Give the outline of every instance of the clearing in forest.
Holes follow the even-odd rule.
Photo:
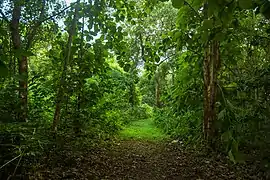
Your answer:
[[[156,141],[167,140],[169,137],[163,133],[160,129],[156,127],[153,121],[153,119],[141,119],[143,120],[134,121],[132,122],[120,132],[119,137],[120,135],[120,139],[127,140],[127,139],[142,140]]]

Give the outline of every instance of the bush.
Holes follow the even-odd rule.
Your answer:
[[[0,124],[1,129],[0,130],[0,164],[4,165],[1,170],[0,179],[7,179],[11,175],[17,173],[21,174],[27,169],[38,161],[43,154],[51,148],[52,142],[53,137],[50,132],[49,127],[45,124],[21,123],[10,123],[4,125],[6,126]]]
[[[175,114],[168,109],[169,108],[166,108],[162,109],[155,109],[154,119],[157,126],[164,130],[164,132],[168,134],[172,137],[174,138],[183,140],[188,143],[196,140],[200,138],[201,132],[201,128],[202,120],[201,122],[202,116],[202,111],[197,111],[191,110],[178,115],[179,114]]]

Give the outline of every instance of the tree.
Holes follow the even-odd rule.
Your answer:
[[[25,1],[15,0],[15,1],[4,4],[1,3],[0,5],[12,9],[12,16],[10,21],[8,17],[4,12],[0,11],[2,17],[10,26],[11,38],[12,40],[14,57],[18,60],[18,67],[19,87],[18,89],[20,101],[20,106],[18,114],[18,118],[21,121],[27,121],[28,103],[28,57],[31,56],[31,49],[33,46],[34,41],[43,22],[47,21],[54,17],[57,13],[55,15],[49,16],[47,10],[50,6],[51,2],[45,0],[33,1]],[[31,11],[31,16],[29,17],[28,15]],[[23,18],[24,22],[20,22]]]
[[[76,31],[76,27],[78,19],[78,13],[80,5],[80,0],[77,0],[75,9],[72,21],[70,28],[68,32],[68,39],[65,51],[64,52],[64,57],[63,68],[61,76],[57,94],[56,106],[54,115],[53,124],[53,130],[56,131],[60,120],[61,106],[62,100],[63,102],[63,97],[66,86],[66,78],[67,70],[68,68],[73,55],[72,54],[71,50],[72,46],[73,36],[75,35]]]

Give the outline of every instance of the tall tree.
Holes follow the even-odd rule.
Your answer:
[[[76,32],[76,28],[78,19],[78,15],[80,4],[80,0],[77,0],[75,9],[71,25],[68,32],[68,39],[65,51],[64,52],[64,57],[62,70],[59,84],[58,89],[56,100],[56,106],[54,114],[53,125],[53,130],[56,131],[60,120],[61,106],[63,101],[64,95],[64,93],[66,89],[66,76],[69,65],[73,55],[71,52],[73,38]]]
[[[28,70],[27,57],[22,55],[21,54],[18,58],[19,75],[22,75],[22,77],[19,81],[19,95],[21,100],[20,105],[19,117],[22,121],[26,121],[27,115],[27,74]],[[20,24],[21,12],[22,6],[21,1],[17,0],[15,0],[13,5],[14,7],[12,13],[12,20],[10,26],[11,33],[14,50],[20,52],[21,48],[21,41],[20,28],[19,30]]]
[[[13,46],[13,51],[14,55],[17,60],[18,68],[18,73],[19,85],[18,89],[20,102],[19,101],[18,116],[19,121],[27,121],[28,107],[28,57],[32,55],[31,50],[33,46],[41,26],[43,22],[50,20],[55,16],[64,12],[62,11],[49,16],[47,11],[52,3],[57,4],[56,2],[47,1],[47,0],[30,1],[14,0],[15,1],[6,2],[3,6],[2,1],[0,5],[5,7],[4,10],[7,10],[7,12],[0,11],[0,13],[5,21],[10,25],[11,38]],[[8,15],[9,7],[12,14],[11,20],[9,20]]]
[[[217,80],[220,63],[220,61],[219,42],[215,40],[213,40],[208,43],[207,44],[205,48],[205,53],[203,66],[204,76],[204,124],[204,137],[208,142],[212,143],[213,138],[215,133],[215,125],[217,116],[216,115],[217,90]]]

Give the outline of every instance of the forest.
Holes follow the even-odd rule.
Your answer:
[[[270,28],[270,0],[0,0],[0,179],[136,179],[140,180],[169,179],[193,179],[197,180],[210,179],[270,179]]]

